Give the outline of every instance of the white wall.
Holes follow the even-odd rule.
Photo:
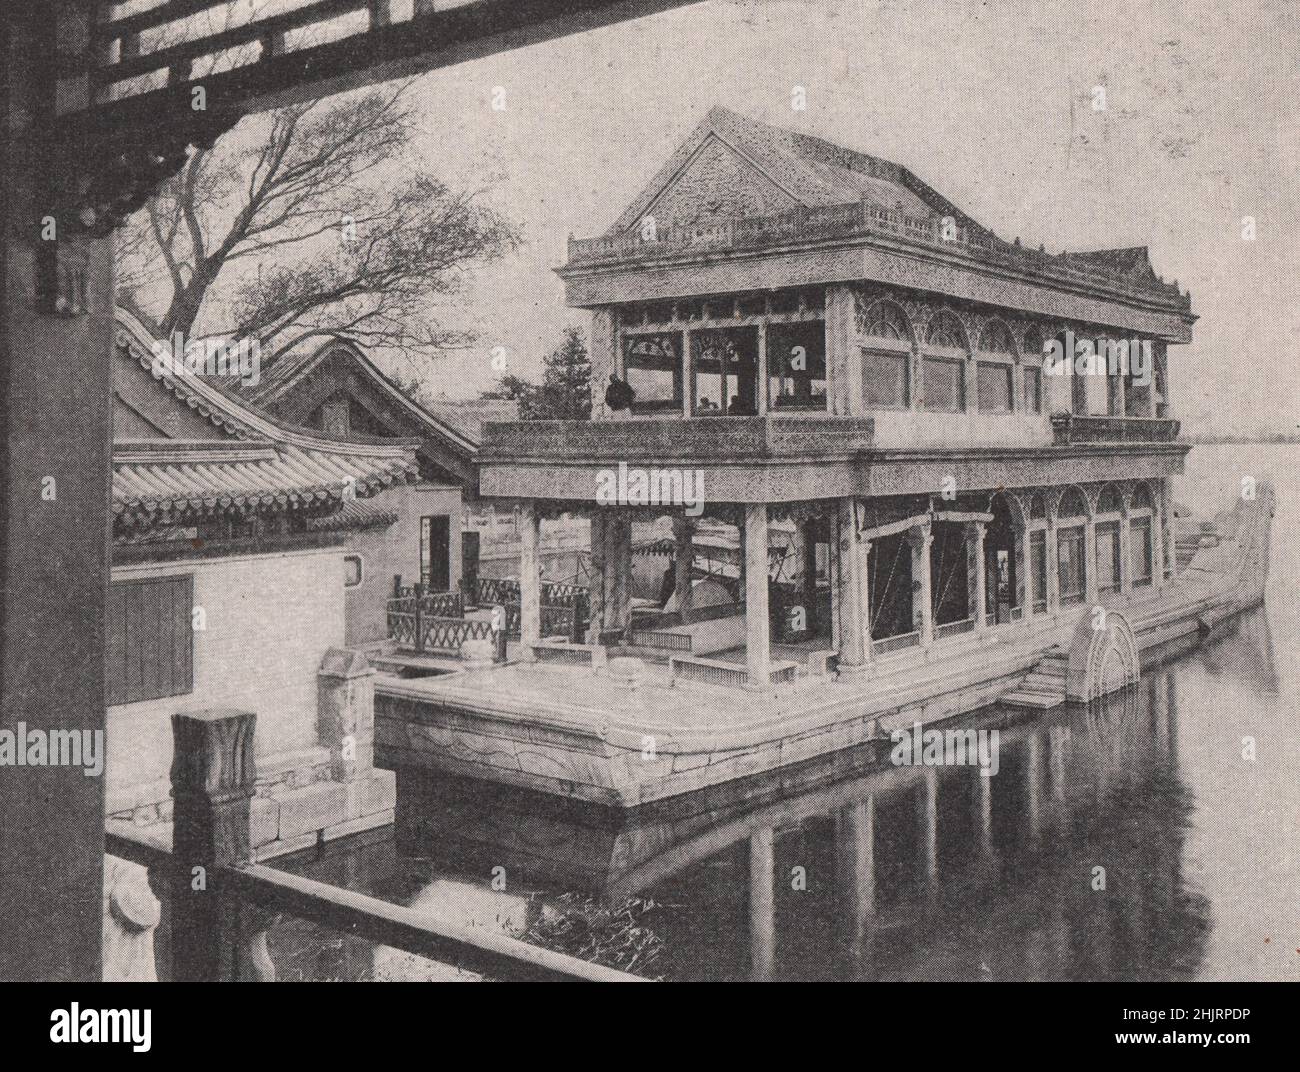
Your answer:
[[[204,609],[206,629],[194,631],[192,693],[108,708],[108,784],[111,812],[131,789],[168,779],[172,753],[171,714],[184,711],[226,706],[257,713],[257,757],[316,746],[317,669],[327,648],[344,644],[343,547],[118,567],[112,570],[113,581],[191,574],[195,606]]]

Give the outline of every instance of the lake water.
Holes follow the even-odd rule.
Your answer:
[[[1300,979],[1300,734],[1300,612],[1295,583],[1300,576],[1300,447],[1195,447],[1173,497],[1200,512],[1227,504],[1246,477],[1272,476],[1278,494],[1267,603],[1226,625],[1211,639],[1145,672],[1138,688],[1093,710],[1060,710],[1002,725],[1000,771],[986,780],[970,767],[919,770],[905,779],[864,757],[843,756],[805,772],[801,786],[759,785],[742,802],[725,794],[672,804],[627,821],[484,785],[449,786],[430,859],[403,859],[386,831],[275,865],[484,927],[517,930],[575,912],[616,944],[626,930],[601,931],[602,908],[634,899],[636,940],[657,956],[637,970],[668,979]],[[452,970],[288,920],[272,930],[270,946],[281,979],[446,978]]]

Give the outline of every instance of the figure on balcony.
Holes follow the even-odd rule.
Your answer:
[[[630,416],[632,406],[635,400],[635,391],[628,383],[620,379],[616,372],[611,372],[605,394],[605,403],[612,416],[619,418]]]

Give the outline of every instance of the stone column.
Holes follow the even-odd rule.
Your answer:
[[[966,533],[969,559],[973,576],[974,629],[978,633],[986,628],[986,601],[985,542],[985,525],[982,521],[968,522]]]
[[[1021,596],[1022,619],[1027,620],[1032,617],[1035,598],[1034,581],[1032,563],[1032,539],[1031,530],[1027,527],[1017,531],[1016,537],[1018,554],[1017,568],[1019,579],[1017,587]]]
[[[623,511],[618,511],[609,516],[606,525],[607,546],[605,568],[608,579],[606,601],[607,628],[611,630],[625,630],[631,623],[631,518]]]
[[[598,644],[605,620],[606,529],[607,513],[598,507],[592,510],[590,523],[589,625],[587,639],[588,644]]]
[[[1153,500],[1152,529],[1152,573],[1153,585],[1162,589],[1166,582],[1165,558],[1171,546],[1171,535],[1169,505],[1167,493],[1167,478],[1162,478],[1158,484],[1157,493]]]
[[[1096,549],[1096,528],[1094,519],[1090,514],[1085,523],[1084,567],[1085,571],[1085,601],[1089,607],[1097,605],[1098,597]]]
[[[751,957],[751,981],[770,981],[773,975],[775,955],[774,860],[774,832],[769,826],[755,831],[749,838],[749,906]]]
[[[758,416],[766,415],[767,409],[768,388],[767,355],[767,326],[765,321],[761,321],[758,326],[756,388],[757,394],[755,411]]]
[[[858,535],[853,498],[840,499],[839,516],[839,539],[835,550],[839,560],[837,575],[839,595],[839,665],[841,670],[861,670],[871,662],[869,573],[868,567],[871,542]]]
[[[1060,608],[1059,583],[1059,569],[1057,539],[1057,527],[1055,513],[1049,515],[1045,539],[1046,571],[1048,614],[1056,614]]]
[[[591,369],[590,386],[592,407],[591,416],[593,420],[610,420],[610,413],[605,406],[604,393],[609,381],[610,374],[619,371],[618,338],[615,307],[605,306],[593,309],[591,316]]]
[[[932,527],[928,523],[910,528],[907,537],[911,553],[913,601],[913,628],[920,633],[920,644],[924,647],[930,646],[934,640],[933,622],[931,559],[931,548],[933,541]]]
[[[1118,530],[1120,569],[1119,579],[1121,595],[1126,595],[1132,591],[1132,568],[1130,552],[1130,516],[1125,508],[1120,517]]]
[[[765,687],[770,683],[768,561],[767,506],[762,503],[746,504],[745,513],[744,542],[746,617],[746,662],[749,686],[754,687]]]
[[[530,661],[533,657],[531,645],[539,643],[541,638],[540,608],[541,604],[541,585],[539,560],[540,520],[534,500],[524,500],[521,510],[519,526],[521,542],[520,561],[521,641],[521,651],[524,661]]]
[[[692,577],[694,520],[679,513],[673,516],[672,520],[675,548],[675,568],[674,591],[677,608],[683,623],[688,622],[693,598],[693,581]]]

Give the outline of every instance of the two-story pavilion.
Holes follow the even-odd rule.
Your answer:
[[[480,478],[483,494],[521,503],[526,527],[523,590],[525,641],[539,638],[538,587],[527,544],[547,511],[590,511],[594,573],[592,640],[631,628],[630,522],[673,514],[678,546],[676,607],[693,642],[638,637],[674,651],[673,674],[768,688],[816,650],[835,655],[843,675],[910,648],[925,656],[964,633],[1020,629],[1081,616],[1071,605],[1126,601],[1161,587],[1173,572],[1168,479],[1181,471],[1186,450],[1167,402],[1167,346],[1191,339],[1190,297],[1155,275],[1144,247],[1054,254],[999,239],[902,166],[715,107],[603,237],[570,241],[568,263],[560,269],[570,305],[592,311],[593,386],[615,374],[636,392],[632,410],[610,413],[598,398],[592,421],[493,424],[485,437]],[[718,626],[691,625],[691,514],[678,490],[701,491],[703,513],[742,528],[747,570],[726,672],[700,654],[718,653]],[[794,519],[803,541],[802,578],[788,597],[769,584],[767,527],[774,518]],[[1115,360],[1052,362],[1053,354],[1085,355],[1089,345]],[[829,590],[829,613],[816,612],[818,587]]]

